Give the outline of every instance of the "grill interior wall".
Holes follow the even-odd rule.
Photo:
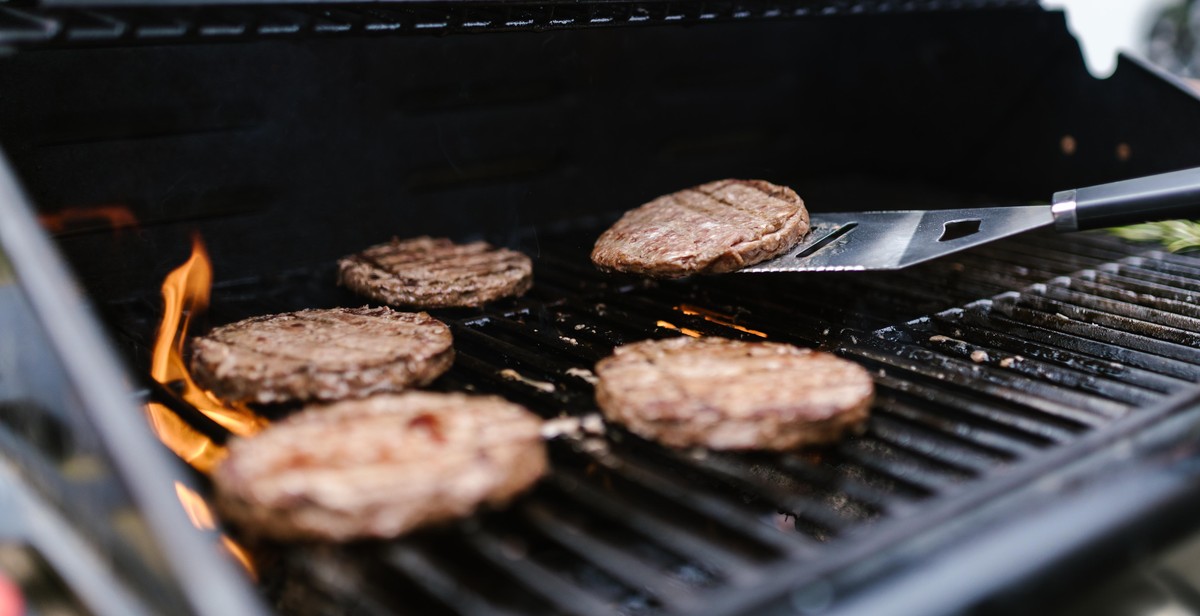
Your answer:
[[[447,36],[259,37],[229,43],[35,49],[6,58],[0,88],[22,95],[0,98],[0,140],[43,215],[97,206],[124,206],[139,225],[137,233],[88,232],[97,221],[76,221],[58,240],[94,297],[113,300],[153,284],[185,256],[189,231],[201,227],[215,256],[217,277],[267,273],[323,262],[394,234],[483,235],[499,243],[517,242],[517,228],[624,209],[662,193],[718,177],[758,176],[797,187],[813,207],[826,210],[962,206],[961,194],[984,195],[993,203],[1042,199],[1065,184],[1135,175],[1200,161],[1200,144],[1179,142],[1175,128],[1146,123],[1120,135],[1106,134],[1123,89],[1090,79],[1060,15],[1032,9],[798,19]],[[1069,158],[1060,150],[1061,127],[1072,129],[1079,149]],[[1133,142],[1134,157],[1120,162],[1111,155],[1121,138]]]

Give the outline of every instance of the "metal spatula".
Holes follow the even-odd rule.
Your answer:
[[[1055,193],[1049,205],[919,211],[891,211],[811,214],[811,232],[786,255],[739,270],[739,272],[866,271],[899,269],[1030,230],[1052,226],[1058,231],[1075,231],[1176,218],[1200,217],[1200,167],[1174,172]]]

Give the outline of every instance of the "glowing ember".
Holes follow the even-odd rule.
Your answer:
[[[177,496],[188,518],[196,528],[204,530],[215,529],[216,525],[214,516],[207,502],[198,494],[180,482],[174,482]],[[247,550],[227,535],[221,534],[220,539],[225,551],[238,561],[253,578],[257,579],[257,569],[252,558]]]
[[[656,325],[659,327],[677,331],[687,336],[695,338],[699,338],[703,335],[701,332],[687,328],[681,328],[669,322],[661,320],[657,320]]]
[[[121,205],[97,205],[81,207],[69,207],[53,213],[39,215],[39,221],[44,228],[53,233],[62,232],[75,225],[85,226],[89,223],[101,223],[105,226],[117,229],[132,227],[137,225],[137,220],[128,207]]]
[[[769,337],[766,333],[739,325],[735,321],[735,317],[729,315],[703,308],[686,304],[675,307],[677,310],[686,315],[691,316],[698,316],[709,322],[763,338]]]
[[[181,398],[225,428],[238,435],[251,435],[266,426],[267,422],[244,405],[224,403],[209,392],[196,385],[186,367],[182,354],[190,317],[207,307],[211,290],[212,272],[210,260],[199,237],[194,237],[192,256],[181,266],[167,275],[162,286],[164,313],[155,341],[151,366],[151,377],[178,392]],[[185,438],[180,432],[171,435],[171,441]],[[152,423],[154,412],[148,408]],[[178,448],[168,443],[178,454]]]

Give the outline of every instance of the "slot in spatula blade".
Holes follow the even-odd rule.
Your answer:
[[[890,211],[812,214],[811,232],[786,255],[739,270],[746,273],[775,272],[895,270],[1054,223],[1049,205],[921,211]]]

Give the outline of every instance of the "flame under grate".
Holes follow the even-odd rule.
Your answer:
[[[896,274],[736,276],[662,283],[599,276],[580,254],[586,236],[543,239],[535,267],[536,286],[527,297],[480,311],[443,312],[454,331],[458,359],[435,388],[499,393],[547,417],[593,414],[590,367],[619,343],[684,334],[777,340],[826,347],[873,370],[878,396],[867,432],[831,447],[780,454],[739,454],[669,451],[610,426],[603,437],[583,429],[551,441],[553,472],[534,492],[509,508],[397,541],[338,547],[282,547],[278,571],[264,574],[284,608],[317,612],[335,603],[367,613],[537,613],[606,614],[713,613],[744,608],[766,582],[785,574],[792,589],[829,575],[905,537],[942,523],[997,490],[997,480],[1089,434],[1200,381],[1200,308],[1200,258],[1166,254],[1091,234],[1047,241],[1024,236]],[[210,321],[215,324],[266,312],[362,303],[332,286],[332,272],[322,270],[215,289]],[[121,327],[137,357],[154,316],[127,309]],[[163,388],[152,394],[210,437],[227,437]]]

